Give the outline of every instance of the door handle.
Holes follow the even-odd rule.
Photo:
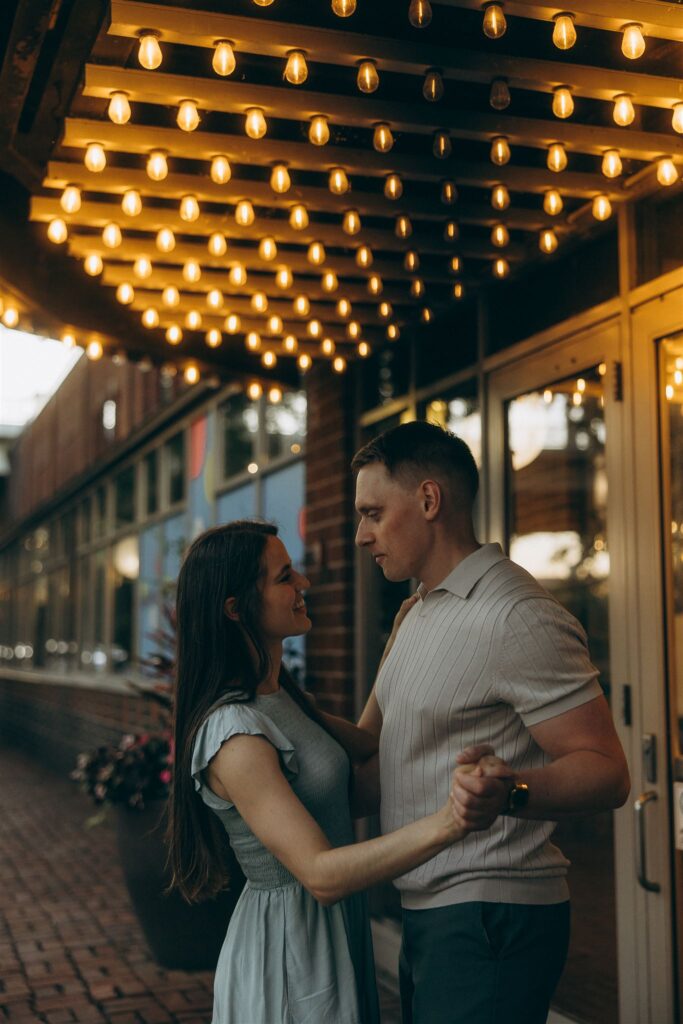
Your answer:
[[[657,794],[653,791],[648,791],[641,794],[636,800],[634,804],[638,845],[638,858],[637,867],[638,883],[648,892],[661,892],[660,884],[647,879],[645,810],[648,803],[657,800]]]

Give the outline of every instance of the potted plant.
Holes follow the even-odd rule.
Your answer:
[[[72,776],[95,802],[98,810],[86,823],[89,827],[101,822],[111,805],[117,810],[117,840],[124,876],[133,905],[155,960],[168,969],[201,970],[215,967],[231,914],[243,884],[243,878],[235,861],[231,866],[232,887],[213,900],[193,905],[187,904],[176,891],[167,892],[170,877],[166,864],[166,850],[163,837],[166,823],[166,806],[172,774],[173,750],[171,723],[173,705],[172,688],[173,671],[174,617],[172,611],[166,610],[167,628],[154,635],[163,650],[142,662],[152,685],[128,684],[144,699],[155,701],[160,711],[158,733],[125,734],[117,745],[103,746],[79,755]]]

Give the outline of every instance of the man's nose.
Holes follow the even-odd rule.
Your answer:
[[[358,526],[356,533],[355,540],[355,544],[360,547],[368,544],[370,540],[365,529],[362,520]]]

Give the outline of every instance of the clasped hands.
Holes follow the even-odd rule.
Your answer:
[[[507,805],[509,794],[515,780],[515,773],[506,763],[495,755],[493,747],[485,743],[464,749],[457,757],[458,765],[452,775],[450,795],[450,806],[457,825],[467,832],[487,830]]]

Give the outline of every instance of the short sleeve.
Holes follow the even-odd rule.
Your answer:
[[[497,690],[499,699],[512,706],[528,727],[564,713],[600,696],[602,691],[597,679],[599,672],[590,660],[585,632],[579,622],[553,598],[549,597],[530,598],[517,602],[509,612],[505,621],[502,654],[497,674]]]
[[[288,781],[298,775],[298,762],[293,745],[275,724],[264,714],[249,705],[232,703],[220,705],[208,716],[199,728],[194,742],[191,771],[196,789],[206,804],[215,809],[223,810],[233,807],[232,803],[217,796],[204,781],[203,773],[224,742],[237,735],[250,735],[261,736],[268,740],[278,751],[283,772]]]

